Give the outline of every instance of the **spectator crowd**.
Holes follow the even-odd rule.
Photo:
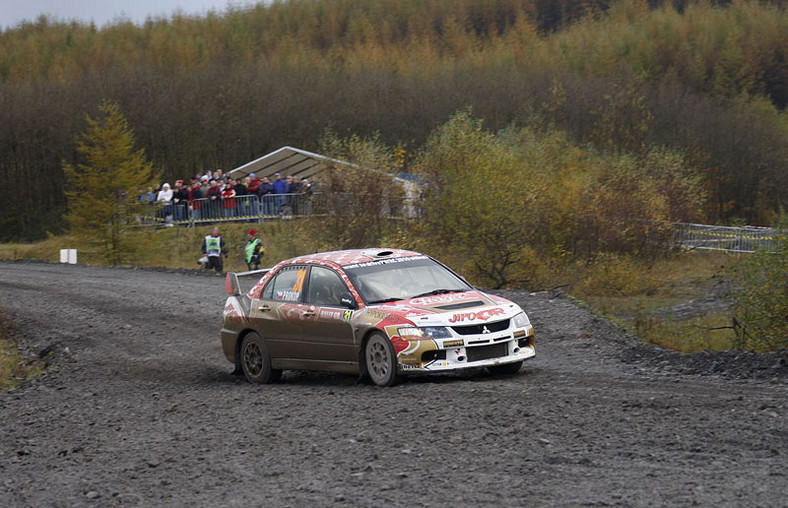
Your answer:
[[[187,220],[205,220],[265,215],[286,217],[307,212],[306,207],[310,204],[306,198],[313,193],[313,187],[307,178],[294,177],[289,175],[284,177],[279,173],[273,174],[273,181],[267,177],[258,178],[254,172],[240,179],[224,176],[222,168],[204,174],[191,176],[190,181],[177,180],[172,188],[168,182],[157,188],[152,187],[139,197],[140,204],[154,206],[156,216],[170,225],[175,221]]]

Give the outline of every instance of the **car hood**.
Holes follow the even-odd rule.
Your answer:
[[[369,312],[384,312],[391,318],[397,318],[409,321],[418,326],[452,326],[478,324],[497,321],[511,317],[523,311],[518,305],[506,299],[492,295],[476,290],[457,293],[450,293],[439,295],[420,297],[382,304],[368,306]]]

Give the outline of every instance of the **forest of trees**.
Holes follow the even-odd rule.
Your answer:
[[[287,144],[316,152],[328,129],[342,136],[378,136],[382,143],[407,149],[403,170],[417,170],[416,157],[437,129],[460,111],[471,111],[489,133],[515,128],[564,136],[568,145],[647,160],[659,149],[674,153],[695,173],[707,198],[701,212],[707,222],[770,224],[788,201],[788,14],[785,1],[493,0],[284,0],[197,17],[183,16],[149,20],[141,26],[122,21],[102,27],[42,18],[0,32],[0,211],[0,241],[34,240],[66,230],[65,165],[78,163],[77,138],[106,101],[117,104],[133,130],[136,141],[166,182],[216,167],[231,169]]]

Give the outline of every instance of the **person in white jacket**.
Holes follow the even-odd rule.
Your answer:
[[[173,193],[168,183],[164,183],[162,187],[157,196],[157,202],[161,203],[163,202],[167,203],[172,201]]]
[[[157,196],[157,204],[162,207],[160,214],[164,218],[167,225],[172,225],[172,219],[173,211],[172,206],[173,192],[168,183],[164,183]]]

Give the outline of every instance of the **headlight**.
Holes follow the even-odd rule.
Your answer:
[[[523,328],[529,325],[530,321],[525,312],[521,312],[516,315],[511,319],[513,323],[515,328]]]
[[[402,338],[415,340],[422,339],[445,338],[451,337],[451,334],[446,327],[406,327],[398,329],[399,336]]]

